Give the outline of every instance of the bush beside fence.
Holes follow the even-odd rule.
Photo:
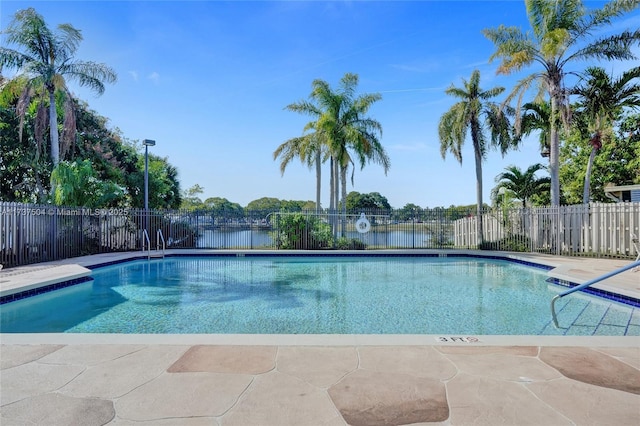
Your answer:
[[[329,210],[296,212],[250,211],[243,212],[166,210],[70,208],[0,202],[0,263],[8,267],[101,253],[142,250],[143,230],[147,229],[151,243],[155,246],[157,232],[161,229],[167,248],[253,249],[438,249],[456,248],[540,252],[569,255],[635,257],[636,253],[630,238],[631,233],[640,234],[640,203],[600,204],[522,209],[491,209],[483,213],[483,240],[478,239],[476,228],[478,218],[473,211],[463,211],[459,209],[377,210],[342,213]],[[364,233],[357,225],[362,212],[369,225]]]

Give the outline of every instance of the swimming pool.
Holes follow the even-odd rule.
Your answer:
[[[1,331],[9,333],[158,333],[185,334],[191,333],[236,334],[454,334],[477,335],[640,335],[640,311],[633,307],[579,293],[564,298],[556,305],[562,329],[553,327],[549,305],[551,298],[566,288],[546,282],[546,271],[507,261],[477,258],[367,257],[304,256],[298,257],[265,256],[225,257],[175,257],[151,261],[141,260],[98,268],[92,272],[94,280],[1,305]]]

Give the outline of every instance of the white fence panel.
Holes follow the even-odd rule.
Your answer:
[[[512,209],[507,212],[499,210],[486,211],[483,215],[483,240],[486,245],[498,249],[506,249],[515,241],[528,246],[531,251],[544,252],[555,254],[598,256],[635,257],[637,252],[631,241],[631,234],[640,235],[640,202],[631,203],[593,203],[586,205],[577,205],[554,207],[541,207]],[[459,219],[455,223],[455,244],[459,247],[477,247],[480,242],[476,233],[477,216]]]

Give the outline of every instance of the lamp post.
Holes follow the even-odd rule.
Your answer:
[[[148,209],[148,170],[148,146],[155,146],[156,143],[155,140],[145,139],[142,142],[145,147],[145,161],[144,184],[144,207],[145,213]]]
[[[148,146],[155,146],[155,140],[145,139],[142,142],[145,147],[145,160],[144,183],[144,229],[148,234],[148,197],[149,193],[148,186]]]

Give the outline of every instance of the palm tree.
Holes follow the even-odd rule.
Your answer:
[[[356,74],[346,73],[340,81],[339,88],[336,92],[325,81],[317,80],[313,83],[314,89],[311,95],[317,102],[322,114],[315,124],[315,130],[321,134],[325,140],[331,160],[332,170],[332,206],[336,208],[340,205],[344,215],[346,212],[347,178],[348,167],[353,164],[355,169],[355,162],[352,153],[362,169],[367,162],[372,162],[382,165],[386,175],[390,165],[390,160],[378,138],[382,135],[382,127],[379,122],[366,116],[371,106],[382,98],[378,93],[355,96],[355,92],[359,79]]]
[[[115,72],[104,64],[74,60],[74,56],[82,39],[81,32],[69,24],[58,25],[58,32],[52,32],[43,19],[32,7],[17,12],[13,20],[4,33],[8,45],[14,44],[20,47],[21,51],[0,46],[0,69],[4,66],[18,69],[27,82],[22,97],[23,105],[29,105],[31,96],[38,93],[47,93],[49,104],[49,125],[51,148],[51,157],[54,167],[60,162],[60,147],[57,121],[56,94],[57,90],[66,95],[66,102],[70,101],[72,97],[67,88],[65,78],[75,80],[82,86],[86,86],[101,94],[105,91],[104,82],[113,83],[117,78]],[[65,113],[65,133],[62,138],[71,141],[75,140],[75,127],[72,107],[67,107]]]
[[[468,131],[470,133],[473,145],[475,160],[477,207],[477,232],[480,244],[483,238],[482,215],[483,198],[482,191],[482,163],[486,156],[489,145],[498,146],[503,154],[517,142],[511,137],[509,121],[497,104],[488,100],[499,95],[506,89],[498,87],[483,91],[479,86],[480,74],[478,70],[474,70],[469,81],[463,80],[464,88],[449,87],[445,93],[461,100],[453,105],[441,118],[439,124],[440,152],[444,160],[448,151],[462,164],[462,149]],[[490,131],[492,139],[488,142],[485,135],[485,125]]]
[[[382,132],[381,123],[366,116],[371,106],[382,97],[378,94],[355,95],[358,79],[356,74],[346,73],[341,80],[338,90],[333,90],[328,83],[320,79],[313,81],[310,100],[302,101],[289,105],[287,109],[312,116],[313,120],[305,125],[304,132],[312,131],[300,138],[293,138],[281,145],[274,153],[274,157],[282,157],[281,170],[296,156],[308,164],[315,163],[318,171],[319,164],[327,159],[330,159],[330,209],[336,209],[340,204],[340,195],[342,195],[341,208],[346,215],[347,175],[349,166],[358,163],[362,168],[369,162],[374,162],[382,165],[386,174],[390,166],[390,161],[379,139]]]
[[[522,203],[523,208],[527,207],[527,203],[531,197],[549,189],[550,177],[536,177],[536,173],[541,170],[547,170],[544,165],[538,163],[528,167],[524,172],[518,167],[513,165],[505,168],[505,172],[499,174],[495,179],[497,185],[492,191],[492,196],[496,199],[501,187],[513,194],[515,198],[519,199]]]
[[[583,192],[583,203],[587,204],[590,200],[590,181],[591,173],[596,154],[604,142],[612,136],[615,121],[619,118],[625,108],[640,108],[640,67],[633,68],[625,72],[617,79],[610,77],[602,67],[588,67],[585,74],[585,84],[576,86],[570,93],[580,97],[577,108],[578,111],[588,123],[588,132],[592,134],[589,142],[592,147],[587,166]]]
[[[550,123],[551,107],[549,102],[530,102],[522,105],[521,118],[517,124],[516,132],[524,136],[528,136],[535,131],[539,131],[539,142],[542,157],[549,157],[550,137]]]
[[[637,59],[631,49],[635,43],[640,42],[640,28],[596,39],[591,38],[594,31],[611,24],[612,19],[636,8],[640,3],[636,0],[612,0],[601,9],[589,11],[584,7],[582,0],[525,0],[528,18],[533,31],[525,33],[519,28],[502,26],[483,30],[483,34],[495,44],[496,50],[490,59],[501,58],[501,63],[497,73],[508,74],[536,63],[542,66],[542,70],[534,73],[519,82],[512,94],[520,93],[520,98],[536,81],[548,94],[551,101],[550,136],[550,154],[551,200],[552,205],[560,205],[559,168],[559,138],[556,117],[563,117],[564,126],[568,127],[569,107],[567,93],[565,89],[565,76],[571,73],[565,70],[568,63],[590,59],[617,59],[626,60]]]

